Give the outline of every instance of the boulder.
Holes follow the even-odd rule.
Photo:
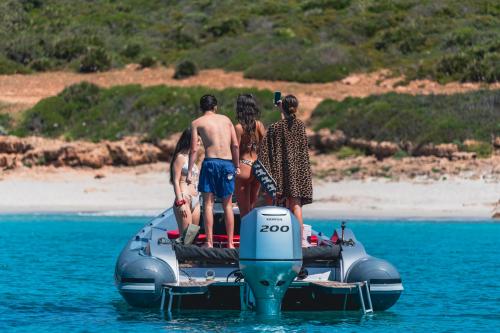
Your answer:
[[[380,160],[384,158],[392,156],[400,150],[400,146],[395,143],[384,141],[381,142],[364,140],[365,139],[350,139],[348,143],[349,146],[365,151],[368,154],[374,155]]]
[[[348,140],[347,144],[352,147],[355,148],[362,150],[368,153],[369,153],[370,150],[370,146],[374,143],[367,140],[361,139],[352,138]]]
[[[105,144],[95,144],[82,142],[82,143],[67,145],[62,148],[62,153],[59,159],[62,164],[73,167],[89,167],[97,169],[107,165],[111,165],[113,162],[111,155]]]
[[[419,147],[416,147],[412,153],[416,156],[434,156],[444,158],[452,159],[454,154],[459,152],[458,146],[455,144],[441,144],[437,145],[431,144],[427,144]]]
[[[390,142],[381,142],[374,146],[375,147],[370,147],[371,152],[380,160],[384,158],[392,156],[401,149],[400,148],[397,144]]]
[[[107,143],[107,148],[110,154],[112,160],[112,164],[115,165],[133,166],[143,164],[153,163],[157,162],[162,151],[157,147],[151,144],[138,142],[138,140],[134,138],[126,138],[125,140],[117,142],[111,142]]]
[[[494,137],[492,140],[492,142],[494,149],[500,149],[500,136],[498,137]]]
[[[456,152],[452,154],[452,158],[451,159],[455,161],[460,160],[472,160],[477,158],[477,153],[473,152]]]
[[[0,153],[9,154],[22,154],[29,150],[33,148],[26,140],[18,137],[12,136],[0,136]]]
[[[42,165],[47,165],[62,166],[62,164],[59,160],[59,158],[62,153],[61,147],[51,147],[49,148],[36,148],[25,153],[22,158],[22,163],[27,166]]]
[[[16,168],[18,165],[18,155],[12,154],[0,154],[0,169],[4,170],[8,170]]]
[[[170,161],[171,158],[175,150],[176,145],[178,140],[179,139],[171,136],[170,138],[161,140],[156,142],[155,145],[160,150],[160,154],[158,155],[158,159],[161,161]]]
[[[311,142],[315,148],[321,151],[329,151],[336,150],[343,146],[346,143],[347,139],[345,135],[341,130],[337,130],[332,133],[329,129],[320,129],[316,134],[311,140]]]

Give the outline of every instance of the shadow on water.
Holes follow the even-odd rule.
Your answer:
[[[205,330],[218,331],[233,331],[248,330],[276,332],[276,331],[299,332],[320,329],[327,327],[332,328],[366,327],[376,323],[382,323],[387,326],[397,325],[401,320],[400,316],[392,312],[381,312],[370,315],[363,316],[361,312],[355,311],[303,312],[283,312],[277,316],[261,316],[249,311],[238,311],[192,310],[174,311],[170,314],[163,312],[156,308],[136,308],[129,305],[125,302],[116,300],[111,303],[116,311],[117,321],[124,322],[155,322],[168,330],[183,331]]]

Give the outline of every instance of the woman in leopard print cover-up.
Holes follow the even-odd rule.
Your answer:
[[[296,117],[298,105],[298,101],[296,97],[292,95],[288,95],[278,104],[282,113],[282,119],[269,127],[266,135],[263,139],[258,154],[258,158],[277,183],[277,192],[280,199],[285,201],[286,206],[292,211],[299,221],[303,230],[302,205],[308,204],[312,203],[312,176],[309,158],[307,137],[304,123]]]

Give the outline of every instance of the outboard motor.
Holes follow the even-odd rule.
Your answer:
[[[258,314],[273,315],[278,314],[281,309],[281,301],[289,286],[299,272],[302,265],[302,254],[300,234],[300,224],[288,209],[268,206],[254,209],[242,219],[240,234],[240,254],[239,265],[245,280],[249,285],[256,300],[256,310]]]

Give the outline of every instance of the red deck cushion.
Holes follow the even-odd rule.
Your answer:
[[[171,231],[167,231],[167,237],[170,239],[176,239],[180,237],[180,234],[178,230],[169,230]]]

